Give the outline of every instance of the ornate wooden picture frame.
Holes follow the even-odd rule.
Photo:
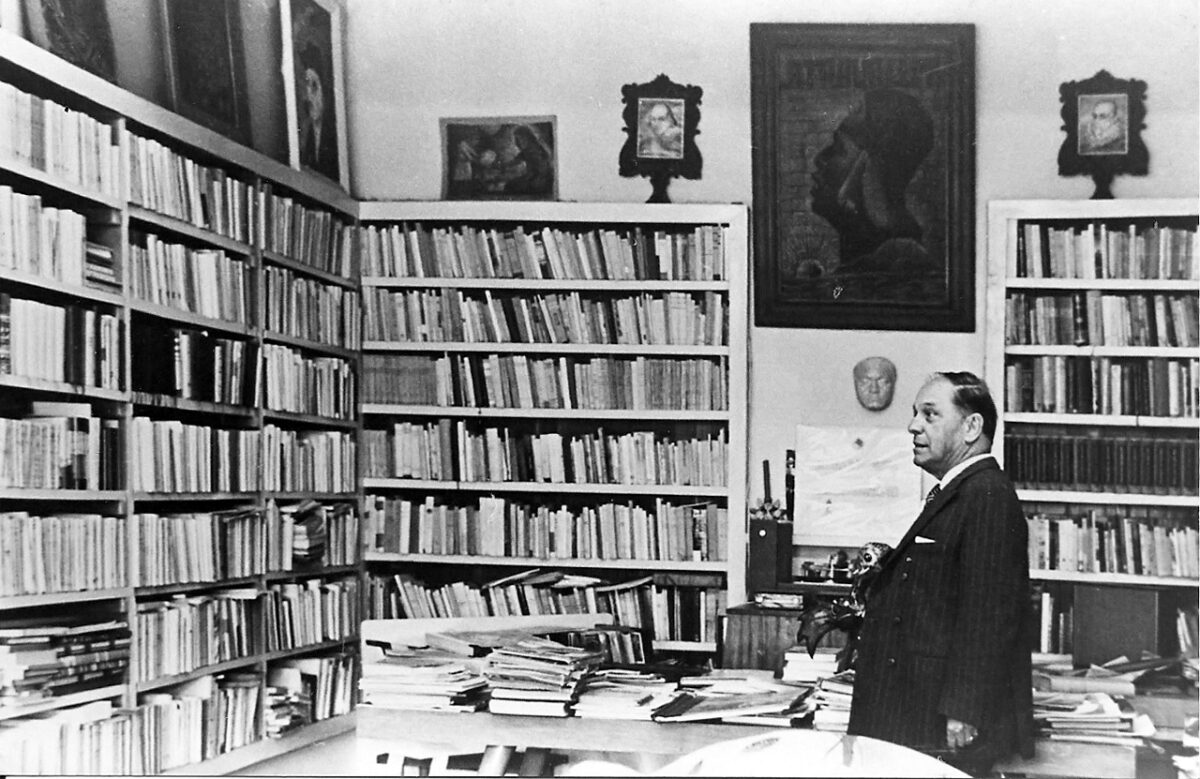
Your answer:
[[[1146,112],[1145,105],[1146,85],[1145,81],[1117,79],[1104,69],[1088,79],[1063,83],[1060,87],[1062,126],[1067,136],[1059,150],[1058,159],[1059,174],[1063,176],[1091,175],[1096,185],[1093,199],[1113,198],[1111,184],[1116,174],[1146,175],[1148,171],[1148,151],[1141,137]]]
[[[699,107],[703,91],[699,86],[673,83],[664,73],[651,81],[641,84],[628,84],[622,87],[626,140],[619,154],[619,174],[626,177],[639,176],[649,177],[654,188],[649,202],[668,202],[667,187],[671,178],[677,176],[689,179],[699,179],[702,171],[702,157],[695,143],[700,117]]]
[[[160,0],[168,88],[169,106],[178,113],[245,145],[252,143],[238,0],[214,0],[198,3],[187,0]]]
[[[751,24],[751,83],[754,193],[755,317],[757,326],[932,331],[973,331],[975,326],[974,26],[957,24],[762,24]]]

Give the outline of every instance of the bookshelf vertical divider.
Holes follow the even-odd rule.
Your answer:
[[[1041,627],[1039,651],[1074,655],[1076,664],[1101,663],[1124,653],[1136,658],[1142,649],[1163,654],[1195,650],[1195,601],[1200,579],[1197,569],[1197,432],[1200,428],[1200,345],[1197,334],[1198,205],[1195,199],[994,201],[989,204],[985,371],[1000,411],[998,454],[1017,485],[1030,525],[1030,557]],[[1190,613],[1192,629],[1181,628]]]

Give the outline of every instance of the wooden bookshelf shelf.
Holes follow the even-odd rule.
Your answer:
[[[258,409],[252,407],[195,400],[167,395],[133,392],[132,397],[132,403],[136,406],[164,409],[168,409],[225,416],[252,417],[258,413]]]
[[[269,583],[314,578],[321,578],[354,574],[360,570],[360,565],[354,564],[352,565],[338,565],[326,566],[311,570],[272,571],[265,574],[265,580]]]
[[[255,328],[249,325],[231,321],[216,319],[183,310],[135,299],[130,301],[129,306],[133,311],[182,324],[191,325],[202,329],[213,330],[245,338],[249,338],[255,336]]]
[[[1061,291],[1092,290],[1122,292],[1160,291],[1165,292],[1194,292],[1196,287],[1196,282],[1182,279],[1129,279],[1125,278],[1103,279],[1035,278],[1009,277],[1006,281],[1007,288],[1015,290],[1036,290]]]
[[[113,589],[104,589],[18,595],[0,596],[0,611],[68,603],[84,603],[108,600],[122,600],[131,596],[134,591],[130,588],[117,588]]]
[[[263,249],[262,254],[263,259],[273,265],[289,269],[294,272],[320,280],[320,281],[349,289],[356,290],[359,285],[357,281],[310,265],[300,261],[269,250]]]
[[[728,567],[725,561],[674,561],[634,559],[558,558],[506,557],[471,555],[404,554],[368,551],[364,555],[364,561],[380,563],[389,562],[434,565],[472,565],[506,567],[586,568],[624,570],[669,571],[695,571],[722,572]]]
[[[268,759],[292,752],[307,745],[328,739],[354,730],[356,726],[356,712],[318,721],[300,730],[288,732],[277,739],[265,738],[243,747],[215,757],[200,763],[194,763],[162,772],[161,776],[227,776],[234,772]]]
[[[0,158],[0,169],[6,173],[17,176],[40,188],[57,192],[81,201],[86,205],[117,210],[123,206],[120,198],[65,181],[53,174],[42,171],[18,160]]]
[[[265,331],[263,337],[265,342],[280,344],[325,355],[337,356],[349,360],[358,360],[358,351],[338,346],[331,345],[270,331]]]
[[[1051,356],[1106,357],[1152,357],[1182,359],[1200,359],[1200,348],[1188,347],[1140,346],[1109,346],[1087,345],[1083,346],[1065,345],[1007,345],[1005,349],[1005,354],[1016,356]]]
[[[364,350],[382,352],[486,353],[541,354],[605,354],[629,356],[664,356],[727,357],[731,351],[727,346],[669,345],[589,344],[485,342],[411,342],[365,341]]]
[[[253,576],[247,576],[220,580],[179,582],[163,585],[139,585],[135,587],[135,595],[139,598],[152,599],[167,596],[202,592],[227,588],[254,587],[260,578]]]
[[[1146,587],[1162,587],[1195,590],[1200,588],[1200,580],[1178,577],[1167,577],[1112,573],[1094,573],[1038,569],[1031,569],[1030,579],[1041,581],[1059,581],[1086,584],[1099,584]]]
[[[355,500],[358,496],[356,492],[297,491],[296,491],[263,491],[264,497],[280,501],[302,501],[306,500],[329,501],[338,501]]]
[[[254,654],[204,666],[191,671],[157,678],[147,681],[136,682],[136,692],[141,693],[172,686],[210,675],[214,675],[257,665],[265,656],[261,654]]]
[[[1055,502],[1104,506],[1156,506],[1200,508],[1200,495],[1171,495],[1124,492],[1094,492],[1019,488],[1018,495],[1021,500],[1029,502]]]
[[[1134,415],[1069,414],[1056,413],[1010,412],[1005,415],[1006,421],[1033,424],[1072,425],[1085,426],[1164,428],[1200,429],[1200,418],[1190,417],[1158,417]]]
[[[524,482],[471,482],[463,481],[457,483],[457,490],[480,492],[495,492],[500,493],[517,492],[563,494],[568,493],[629,496],[667,496],[722,497],[727,493],[727,488],[716,486],[610,484],[574,483]]]
[[[96,401],[127,402],[130,394],[120,390],[71,384],[21,376],[0,375],[0,387],[11,389],[27,390],[32,392],[60,394],[81,400]]]
[[[19,717],[23,717],[72,707],[99,700],[119,698],[125,693],[126,688],[122,685],[111,685],[94,689],[35,701],[20,706],[0,707],[0,721],[10,720]]]
[[[365,276],[362,280],[362,287],[391,288],[474,289],[528,291],[591,291],[609,293],[632,293],[673,291],[679,292],[728,291],[730,282],[718,280],[707,281],[697,280],[608,280],[497,278],[443,278]]]
[[[253,250],[250,245],[233,239],[175,217],[153,211],[138,205],[130,204],[127,209],[131,220],[165,230],[180,236],[205,243],[212,247],[243,256],[250,256]]]
[[[705,411],[649,409],[645,410],[605,409],[517,408],[503,408],[405,405],[372,403],[362,405],[362,415],[390,416],[397,415],[466,418],[511,418],[605,420],[632,420],[674,422],[684,421],[707,422],[729,422],[732,411]]]
[[[0,278],[12,283],[94,303],[98,303],[118,308],[125,304],[125,299],[119,295],[108,290],[79,284],[70,283],[10,268],[0,269]]]
[[[354,420],[346,419],[338,419],[294,412],[265,409],[262,411],[264,420],[291,425],[301,425],[305,426],[349,430],[357,429],[357,424]]]
[[[9,487],[0,489],[0,500],[7,499],[29,501],[69,501],[92,502],[123,502],[129,494],[121,490],[81,490],[59,489],[32,489]]]
[[[256,502],[259,492],[225,492],[189,493],[135,492],[132,497],[135,502],[186,502],[190,503],[209,502],[245,501],[251,503]]]
[[[281,649],[271,651],[258,656],[261,661],[268,662],[298,655],[328,650],[357,651],[357,637],[352,638],[328,640],[320,642]]]

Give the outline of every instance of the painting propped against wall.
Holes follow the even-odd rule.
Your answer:
[[[115,83],[116,77],[114,46],[105,3],[101,0],[24,0],[25,22],[31,40],[37,45],[75,65]]]
[[[349,189],[347,153],[342,38],[342,6],[335,0],[280,0],[280,13],[282,26],[284,86],[287,117],[290,165],[319,173]]]
[[[974,328],[974,26],[968,25],[912,24],[752,24],[751,65],[755,242],[755,318],[758,326],[971,332]]]

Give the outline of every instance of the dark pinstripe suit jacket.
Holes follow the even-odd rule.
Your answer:
[[[859,641],[850,732],[926,749],[944,749],[946,717],[971,723],[979,730],[975,751],[995,758],[1015,752],[1032,755],[1032,736],[1027,529],[1014,488],[996,462],[991,458],[971,465],[927,505],[884,564],[868,600]]]

